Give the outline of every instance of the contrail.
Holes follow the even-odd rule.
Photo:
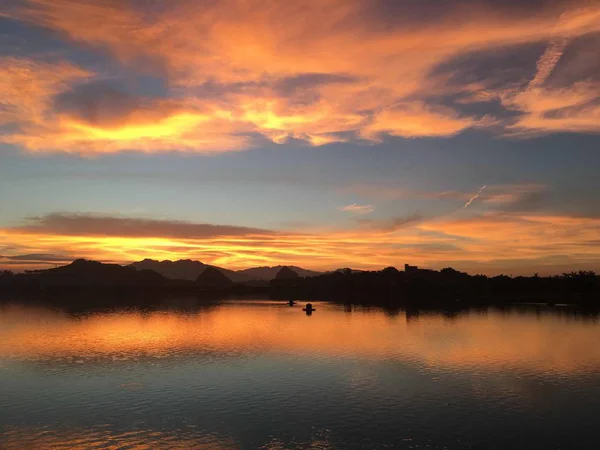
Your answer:
[[[470,198],[468,202],[465,204],[463,208],[466,208],[470,206],[474,200],[478,198],[483,191],[487,186],[488,185],[483,185],[474,196]]]
[[[563,37],[551,41],[543,54],[538,60],[536,65],[537,69],[535,76],[530,82],[526,90],[529,90],[543,84],[551,74],[562,56],[569,42],[569,38]]]

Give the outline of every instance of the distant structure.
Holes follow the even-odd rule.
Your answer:
[[[436,271],[429,269],[421,269],[417,266],[412,266],[408,264],[405,264],[405,273],[407,276],[416,277],[425,277],[437,273]]]
[[[404,266],[406,274],[416,273],[419,271],[418,266],[412,266],[408,264],[405,264]]]

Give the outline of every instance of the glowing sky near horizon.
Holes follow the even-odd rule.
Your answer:
[[[293,264],[315,269],[354,268],[373,269],[408,263],[435,268],[449,266],[475,273],[549,274],[570,270],[600,270],[600,1],[590,0],[494,0],[311,0],[292,2],[269,0],[7,0],[0,5],[0,267],[17,270],[61,264],[78,257],[123,263],[144,258],[167,259],[189,258],[237,269],[260,265]]]

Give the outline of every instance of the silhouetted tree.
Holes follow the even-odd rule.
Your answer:
[[[3,270],[1,271],[0,272],[0,285],[5,286],[3,285],[7,285],[11,283],[14,277],[14,273],[12,271],[8,270]]]

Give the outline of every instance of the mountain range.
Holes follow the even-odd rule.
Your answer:
[[[247,275],[254,280],[266,280],[268,281],[273,280],[282,268],[286,267],[297,273],[301,277],[311,277],[320,275],[324,272],[320,272],[304,269],[297,266],[285,266],[279,265],[277,266],[265,266],[246,269],[238,271],[235,273]]]
[[[127,266],[138,270],[151,270],[160,274],[169,279],[180,279],[194,281],[208,268],[213,268],[220,272],[233,282],[264,281],[269,281],[275,279],[276,275],[284,266],[264,266],[235,271],[219,267],[188,259],[184,260],[172,261],[169,260],[159,261],[151,259],[144,259],[144,260],[132,263]],[[312,271],[295,266],[285,266],[295,272],[301,277],[309,277],[320,275],[321,272]]]
[[[0,284],[16,287],[43,288],[100,288],[190,289],[194,286],[209,289],[227,289],[242,285],[248,288],[261,288],[268,287],[272,279],[282,280],[301,279],[301,274],[318,273],[299,268],[283,266],[257,268],[257,271],[234,271],[191,260],[169,261],[158,261],[147,259],[127,265],[111,264],[82,259],[78,259],[69,264],[51,269],[28,271],[21,274],[6,273],[0,280]]]
[[[171,281],[153,271],[147,270],[137,270],[133,268],[116,264],[109,264],[93,261],[78,259],[67,265],[50,269],[34,271],[14,277],[18,280],[26,283],[30,281],[32,285],[37,285],[46,287],[53,286],[88,287],[110,287],[114,286],[127,287],[152,287],[157,288],[180,283],[176,281]]]

